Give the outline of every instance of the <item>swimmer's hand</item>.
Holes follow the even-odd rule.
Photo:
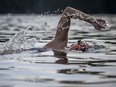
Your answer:
[[[95,28],[95,29],[100,30],[105,29],[108,25],[106,21],[102,19],[96,19],[96,22],[92,23]]]

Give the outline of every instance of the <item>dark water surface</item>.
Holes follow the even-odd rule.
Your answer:
[[[8,54],[0,55],[0,87],[116,87],[116,15],[93,15],[94,17],[106,19],[110,26],[109,30],[99,31],[95,30],[90,24],[77,20],[72,20],[71,29],[70,27],[69,36],[69,44],[73,43],[80,39],[82,39],[88,42],[94,43],[106,46],[109,49],[101,49],[101,50],[82,53],[83,52],[69,52],[68,51],[67,56],[54,56],[53,52],[51,51],[43,52],[39,53],[34,51],[25,51],[15,52]],[[26,33],[24,37],[29,38],[36,38],[36,42],[34,43],[34,47],[40,47],[48,42],[54,37],[56,29],[56,26],[58,22],[59,18],[59,16],[48,16],[50,15],[36,17],[38,16],[36,15],[0,15],[0,42],[1,46],[7,41],[11,38],[13,37],[13,35],[21,30],[25,30]],[[31,42],[24,45],[23,45],[24,46],[30,46]]]

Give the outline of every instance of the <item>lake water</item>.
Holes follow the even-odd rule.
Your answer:
[[[101,18],[105,19],[108,23],[110,27],[110,28],[106,30],[100,31],[95,30],[91,25],[85,22],[77,20],[72,20],[71,27],[69,33],[69,41],[68,45],[73,44],[71,43],[77,42],[77,40],[81,39],[88,42],[106,46],[107,48],[108,49],[103,49],[87,52],[81,52],[71,51],[67,52],[67,56],[54,56],[54,53],[51,51],[42,52],[32,51],[28,51],[8,52],[1,54],[0,55],[0,87],[116,87],[116,15],[92,15],[97,18]],[[1,48],[10,38],[12,44],[12,37],[17,33],[21,31],[21,30],[25,32],[25,34],[19,37],[24,43],[22,48],[27,49],[27,48],[36,47],[40,47],[42,46],[51,40],[54,36],[56,31],[56,27],[59,19],[61,17],[58,15],[43,15],[45,16],[37,15],[13,15],[10,14],[6,15],[0,15],[0,42]],[[20,45],[16,45],[13,49],[21,49],[21,46],[19,42],[18,43],[16,43]],[[4,46],[4,48],[8,50],[6,51],[11,50],[11,49]],[[25,40],[25,38],[31,40]]]

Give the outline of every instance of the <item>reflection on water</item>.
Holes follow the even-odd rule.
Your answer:
[[[110,29],[105,31],[97,31],[91,26],[87,23],[83,22],[81,22],[78,20],[72,20],[72,23],[71,28],[69,32],[69,45],[75,42],[79,39],[82,39],[88,42],[101,45],[108,47],[108,49],[93,50],[90,52],[84,52],[86,53],[71,51],[72,52],[63,53],[59,53],[57,52],[58,55],[54,55],[54,52],[50,50],[50,51],[43,52],[31,51],[23,51],[13,52],[9,54],[0,55],[0,87],[11,87],[15,86],[22,87],[53,87],[75,87],[79,86],[84,87],[115,87],[116,85],[116,37],[116,26],[115,24],[116,20],[116,16],[114,15],[93,15],[96,17],[105,18],[103,19],[107,20],[110,26]],[[17,46],[14,45],[14,43],[17,43],[17,39],[14,41],[11,39],[15,33],[19,32],[20,30],[25,31],[25,33],[24,37],[22,37],[18,38],[23,42],[20,42],[17,49],[22,48],[27,49],[25,48],[36,47],[40,47],[47,43],[48,42],[54,37],[56,29],[56,26],[58,22],[59,18],[59,16],[42,16],[38,18],[37,19],[37,15],[1,15],[0,18],[0,44],[3,48],[3,43],[8,43],[5,41],[11,40],[11,44],[13,41],[13,45],[6,45],[11,48],[15,50]],[[36,41],[31,40],[29,39],[36,38]],[[22,47],[21,43],[26,44]],[[31,42],[35,42],[33,43],[31,45]],[[46,31],[47,33],[44,32]]]

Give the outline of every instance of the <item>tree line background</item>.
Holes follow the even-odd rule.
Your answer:
[[[26,14],[31,13],[36,13],[38,14],[50,11],[51,13],[55,13],[53,12],[59,9],[60,10],[64,10],[66,6],[70,6],[78,9],[83,11],[87,13],[103,14],[105,13],[110,14],[115,14],[116,12],[116,0],[0,0],[0,14],[13,13],[21,13],[25,14],[26,12]]]

